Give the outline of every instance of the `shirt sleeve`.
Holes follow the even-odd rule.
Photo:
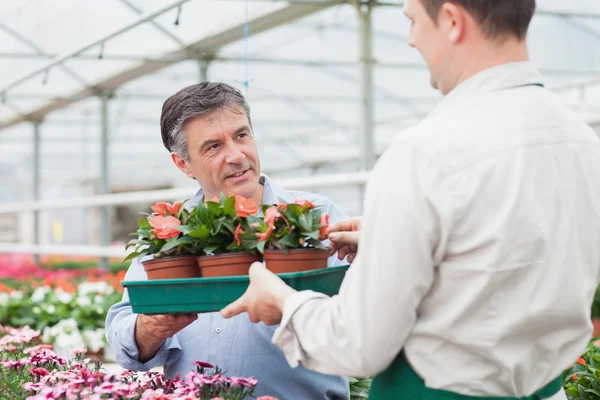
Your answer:
[[[273,338],[273,343],[282,349],[290,366],[300,366],[325,374],[370,377],[384,370],[400,352],[416,321],[419,304],[432,285],[437,257],[441,257],[451,218],[447,203],[450,199],[443,174],[428,166],[429,162],[408,144],[394,142],[378,162],[367,183],[364,214],[357,256],[346,275],[338,295],[331,298],[311,291],[298,292],[285,301],[282,321]]]
[[[166,339],[161,347],[153,358],[145,363],[138,361],[139,353],[135,339],[135,327],[138,314],[134,314],[130,304],[126,288],[123,295],[122,301],[112,306],[108,312],[106,322],[106,339],[113,349],[116,356],[116,360],[121,367],[128,369],[139,371],[147,371],[157,366],[164,365],[168,365],[177,362],[181,355],[181,347],[176,334],[171,338]],[[125,281],[142,280],[146,280],[147,276],[141,264],[138,260],[134,260],[129,268],[125,277]]]

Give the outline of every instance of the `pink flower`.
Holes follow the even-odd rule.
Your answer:
[[[206,362],[200,361],[194,361],[193,364],[194,365],[198,366],[196,367],[211,369],[215,367],[211,364]]]
[[[245,198],[241,196],[235,195],[235,207],[237,216],[244,218],[248,217],[248,215],[255,214],[258,212],[258,207],[253,199],[249,198]]]
[[[264,220],[267,225],[274,227],[275,225],[275,221],[277,218],[281,218],[282,216],[277,207],[269,207],[265,212]]]
[[[160,216],[166,217],[170,215],[173,216],[177,215],[181,207],[182,203],[178,202],[172,205],[166,202],[158,202],[154,205],[150,207],[154,212]]]
[[[150,218],[149,223],[154,229],[151,230],[151,232],[155,233],[158,239],[168,239],[173,237],[177,237],[180,233],[177,229],[172,228],[172,226],[178,226],[182,224],[177,218],[170,216],[165,217],[163,216],[157,216]]]
[[[279,202],[275,202],[275,206],[280,210],[287,210],[287,203]]]
[[[31,369],[29,372],[35,377],[41,377],[49,375],[49,371],[47,369],[40,367],[39,368]]]
[[[256,399],[257,400],[280,400],[276,398],[271,396],[261,396]]]
[[[309,210],[315,207],[315,205],[307,200],[301,199],[297,199],[294,203],[299,206],[305,210]]]

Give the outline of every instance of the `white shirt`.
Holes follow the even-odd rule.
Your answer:
[[[282,323],[273,338],[292,366],[300,365],[323,373],[356,376],[373,376],[385,369],[403,349],[411,365],[430,387],[475,396],[529,396],[555,378],[584,352],[592,331],[590,309],[599,276],[600,258],[600,142],[595,133],[566,108],[556,96],[538,85],[542,77],[527,63],[513,63],[489,69],[460,84],[421,124],[396,137],[375,167],[368,181],[359,252],[341,287],[339,295],[331,298],[312,292],[297,292],[285,302]],[[562,391],[551,399],[567,399]]]

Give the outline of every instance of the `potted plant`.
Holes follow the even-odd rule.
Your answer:
[[[247,217],[250,225],[259,241],[257,249],[263,253],[267,268],[275,273],[283,273],[305,271],[326,268],[329,254],[329,249],[320,242],[326,238],[329,216],[307,200],[297,200],[293,203],[278,203],[272,206],[263,205],[263,218]]]
[[[124,261],[128,261],[137,258],[141,260],[145,257],[152,255],[152,259],[141,262],[148,276],[148,280],[161,279],[186,278],[194,278],[199,276],[199,272],[191,243],[193,239],[182,234],[177,228],[186,223],[188,218],[189,214],[181,202],[173,203],[159,202],[151,207],[154,212],[150,214],[146,214],[147,218],[139,220],[139,230],[131,234],[138,237],[128,242],[126,249],[134,246],[134,251],[127,256]]]
[[[223,194],[218,198],[199,204],[192,210],[186,224],[176,228],[188,237],[197,257],[197,262],[203,277],[247,275],[251,264],[257,261],[262,261],[262,256],[256,249],[258,242],[253,235],[254,242],[245,233],[249,230],[247,218],[258,211],[258,207],[254,201],[240,196],[233,196],[227,197]],[[242,242],[242,236],[247,238]]]

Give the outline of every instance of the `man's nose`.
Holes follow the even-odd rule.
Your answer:
[[[245,158],[245,157],[244,153],[234,144],[232,144],[227,147],[226,161],[227,163],[236,164],[242,163]]]

